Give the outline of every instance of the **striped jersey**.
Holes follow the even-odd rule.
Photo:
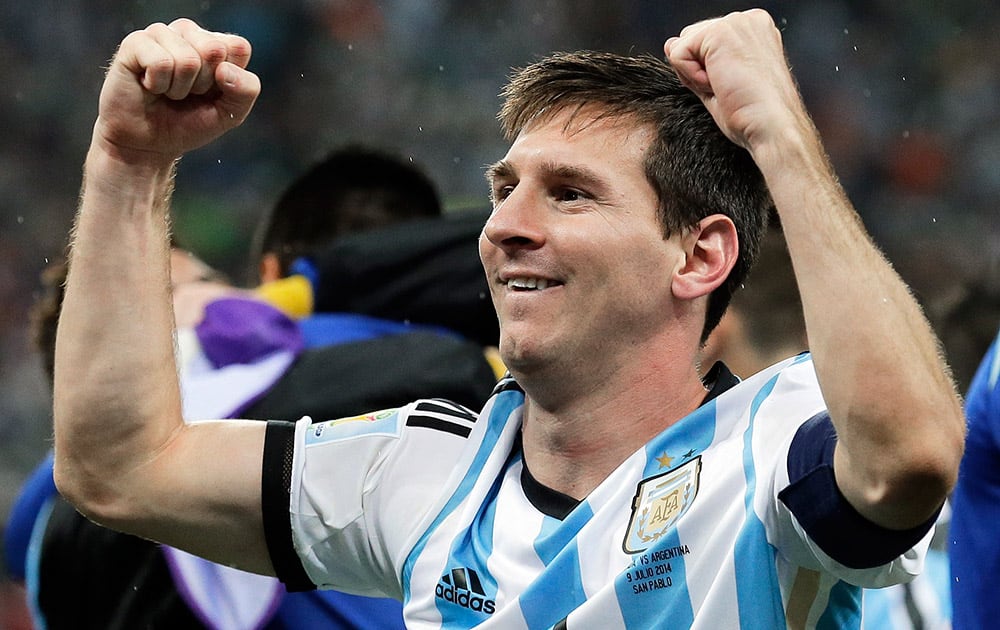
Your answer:
[[[933,522],[906,532],[886,530],[864,519],[843,499],[832,478],[834,435],[808,353],[740,382],[720,364],[713,371],[715,385],[704,403],[636,451],[583,500],[578,502],[538,484],[525,466],[519,443],[524,394],[512,379],[504,379],[479,415],[443,400],[420,400],[402,408],[324,422],[270,423],[265,448],[264,518],[268,544],[276,571],[289,588],[337,588],[363,594],[384,594],[402,599],[409,628],[735,628],[856,628],[860,626],[860,586],[878,587],[911,579],[920,570]]]

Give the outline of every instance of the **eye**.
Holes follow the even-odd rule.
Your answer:
[[[575,202],[587,198],[586,194],[579,190],[571,188],[564,188],[556,191],[555,196],[557,200],[564,202]]]
[[[494,206],[504,200],[510,195],[514,188],[514,185],[496,185],[492,191],[491,196]]]

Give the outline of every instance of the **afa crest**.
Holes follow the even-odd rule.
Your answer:
[[[626,553],[631,554],[642,552],[669,530],[691,506],[698,492],[701,466],[701,457],[699,456],[667,472],[642,480],[637,487],[637,491],[632,503],[632,513],[623,543],[623,548]]]

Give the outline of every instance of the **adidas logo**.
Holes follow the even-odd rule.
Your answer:
[[[435,590],[436,597],[474,611],[481,612],[491,616],[495,610],[495,600],[485,598],[486,594],[477,572],[468,568],[455,568],[440,578]]]

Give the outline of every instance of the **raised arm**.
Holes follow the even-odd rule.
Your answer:
[[[694,24],[664,44],[667,56],[687,86],[697,93],[727,136],[750,152],[765,177],[781,219],[801,295],[809,340],[822,390],[838,435],[833,465],[838,486],[850,503],[867,518],[888,528],[903,529],[923,523],[939,508],[955,482],[964,441],[964,424],[960,403],[932,330],[907,287],[875,247],[836,178],[788,68],[778,30],[767,12],[755,10]]]
[[[176,159],[243,122],[259,93],[259,79],[245,69],[250,58],[250,44],[241,37],[204,31],[188,19],[169,24],[156,24],[125,37],[109,68],[100,97],[99,115],[85,163],[83,190],[74,233],[66,292],[57,338],[55,372],[55,478],[60,491],[84,513],[102,524],[174,545],[219,561],[262,572],[271,570],[263,540],[260,510],[260,481],[264,424],[229,421],[194,425],[183,424],[175,363],[168,255],[169,205]]]

